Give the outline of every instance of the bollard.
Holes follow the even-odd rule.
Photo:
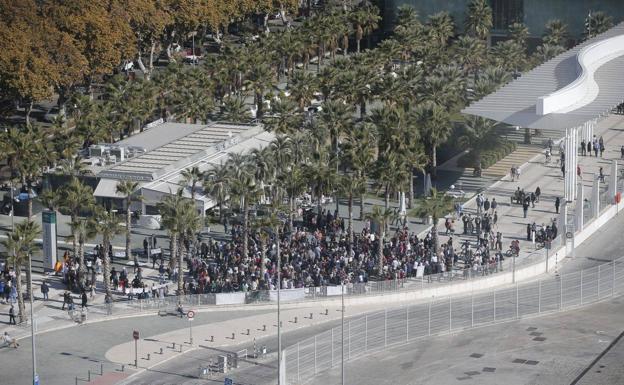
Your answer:
[[[250,334],[250,330],[248,327],[247,332],[248,337]]]
[[[329,312],[327,308],[325,310],[325,315],[328,315]]]
[[[211,335],[210,342],[214,342],[214,337],[215,336]]]
[[[101,367],[100,374],[102,377],[103,373],[103,363],[101,363]]]
[[[147,356],[146,360],[148,360],[149,361],[151,357],[150,353],[148,353]]]
[[[264,324],[263,327],[262,331],[266,331],[266,324]]]
[[[234,341],[235,337],[235,333],[232,333],[232,337],[231,337]]]
[[[253,342],[253,351],[254,353],[253,358],[257,358],[257,353],[256,340],[254,337]]]
[[[295,325],[298,321],[298,317],[295,316],[294,319],[294,320]]]
[[[311,311],[309,319],[311,319],[312,321],[313,317],[313,313]]]
[[[92,371],[88,370],[88,382],[92,381],[91,380],[91,372]]]
[[[161,346],[160,351],[161,356],[163,353],[163,349]]]

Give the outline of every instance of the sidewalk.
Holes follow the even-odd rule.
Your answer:
[[[554,204],[556,197],[560,197],[563,203],[564,180],[560,167],[557,163],[559,156],[558,148],[555,148],[551,163],[547,165],[544,161],[544,154],[539,154],[527,163],[521,166],[521,179],[512,183],[510,176],[506,176],[483,191],[483,196],[490,199],[495,198],[498,204],[497,210],[498,218],[497,225],[493,227],[494,231],[500,231],[503,235],[503,253],[508,249],[511,241],[515,239],[520,241],[520,254],[516,262],[516,266],[536,261],[545,258],[545,250],[541,249],[537,250],[533,243],[526,240],[526,230],[527,224],[548,225],[552,220],[557,218]],[[595,175],[598,175],[599,167],[603,167],[605,182],[609,182],[609,174],[611,170],[611,160],[620,158],[620,148],[624,143],[624,116],[616,115],[611,115],[599,123],[595,129],[595,135],[604,139],[606,150],[603,158],[597,157],[579,156],[579,165],[582,171],[582,178],[585,192],[584,196],[589,197]],[[524,189],[526,193],[534,192],[539,185],[541,192],[540,202],[535,204],[535,208],[529,208],[527,218],[524,219],[522,205],[510,205],[510,197],[517,188]],[[455,249],[465,240],[470,240],[473,245],[476,241],[476,236],[462,235],[464,224],[456,220],[453,240]],[[464,204],[464,213],[476,214],[476,202],[474,197]],[[449,237],[445,235],[444,219],[438,223],[438,232],[440,236],[440,243],[446,242]],[[559,234],[562,230],[562,224],[557,223]],[[512,261],[506,260],[508,266]]]

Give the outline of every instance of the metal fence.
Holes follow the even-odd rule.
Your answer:
[[[297,343],[285,349],[285,366],[287,383],[291,385],[299,384],[307,378],[341,364],[341,352],[344,343],[344,360],[348,361],[367,354],[430,336],[441,335],[542,314],[566,310],[596,302],[622,292],[624,288],[624,257],[611,262],[591,268],[542,280],[518,284],[512,287],[496,290],[489,293],[459,297],[432,298],[428,303],[381,311],[344,322],[344,340],[339,326]]]

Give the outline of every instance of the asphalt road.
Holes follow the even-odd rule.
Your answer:
[[[169,331],[187,327],[188,323],[185,319],[171,316],[162,317],[156,316],[144,316],[83,325],[36,335],[38,370],[41,385],[63,385],[74,384],[76,376],[86,379],[88,370],[100,372],[100,364],[104,362],[104,372],[119,370],[119,365],[110,363],[105,357],[106,351],[113,346],[126,342],[131,339],[133,330],[139,330],[143,339]],[[32,384],[31,349],[31,339],[20,339],[20,349],[0,348],[0,361],[1,365],[0,385],[25,385]],[[247,317],[254,314],[261,314],[266,311],[252,310],[250,311],[229,311],[197,313],[195,323],[199,325],[220,322],[241,317]]]

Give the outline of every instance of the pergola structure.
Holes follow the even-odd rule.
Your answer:
[[[559,130],[565,138],[565,176],[564,181],[565,201],[572,202],[578,193],[576,168],[579,144],[581,140],[592,141],[594,125],[602,118],[608,115],[614,107],[624,102],[624,23],[620,23],[608,31],[584,42],[546,62],[487,96],[464,109],[463,113],[475,115],[526,128]],[[616,177],[617,164],[614,160],[612,167],[612,177]]]

